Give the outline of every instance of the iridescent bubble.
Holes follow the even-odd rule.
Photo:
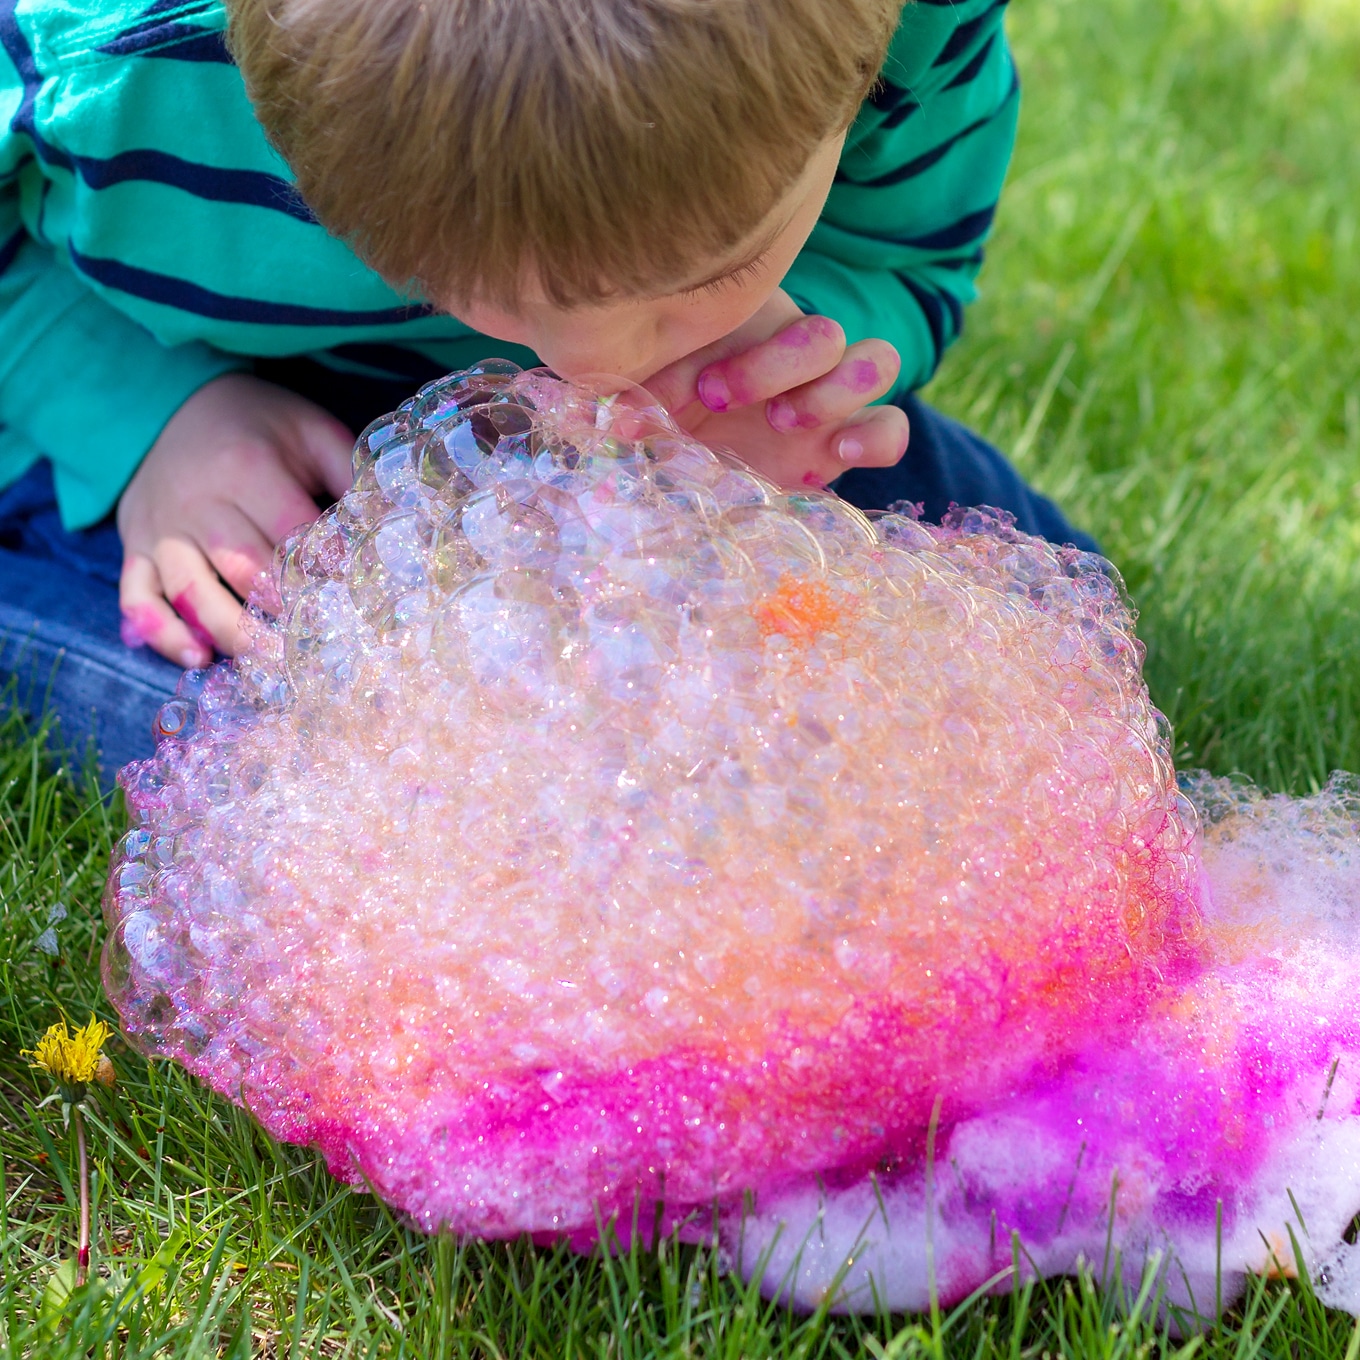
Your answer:
[[[420,1227],[491,1236],[563,1232],[585,1246],[602,1220],[718,1229],[733,1258],[799,1303],[901,1308],[962,1297],[1011,1264],[1014,1232],[1035,1268],[1053,1274],[1117,1248],[1135,1275],[1148,1244],[1171,1245],[1180,1284],[1227,1299],[1301,1211],[1333,1301],[1360,1303],[1360,1272],[1340,1234],[1360,1203],[1360,796],[1346,780],[1297,803],[1207,779],[1176,786],[1169,726],[1150,702],[1123,583],[1104,559],[1023,536],[1003,513],[972,507],[927,526],[910,504],[868,517],[827,492],[785,491],[678,430],[644,393],[490,361],[432,384],[359,437],[351,492],[287,542],[249,620],[251,647],[236,663],[188,675],[157,720],[158,754],[121,775],[134,826],[119,845],[106,894],[105,982],[135,1044],[179,1061],[286,1139],[318,1145],[336,1176],[374,1188]],[[932,1277],[923,1254],[929,1183],[937,1204]]]

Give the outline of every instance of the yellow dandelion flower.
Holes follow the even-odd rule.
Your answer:
[[[22,1050],[20,1055],[30,1059],[31,1065],[48,1073],[57,1082],[58,1090],[40,1102],[40,1108],[60,1099],[63,1119],[69,1129],[73,1125],[77,1152],[80,1201],[80,1220],[75,1279],[78,1287],[86,1282],[90,1260],[90,1206],[88,1156],[83,1107],[88,1085],[95,1081],[112,1089],[114,1078],[112,1063],[101,1051],[112,1032],[112,1028],[92,1015],[88,1023],[72,1033],[65,1019],[50,1026],[33,1050]]]
[[[36,1049],[22,1051],[21,1055],[31,1059],[31,1065],[46,1071],[62,1085],[82,1087],[102,1077],[107,1070],[108,1061],[100,1051],[112,1033],[112,1028],[92,1015],[88,1024],[71,1034],[65,1020],[51,1026],[37,1044]]]

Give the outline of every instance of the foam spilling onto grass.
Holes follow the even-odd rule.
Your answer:
[[[721,1226],[745,1267],[804,1303],[921,1305],[932,1269],[946,1298],[963,1294],[1011,1262],[1014,1231],[1041,1270],[1065,1270],[1113,1240],[1133,1254],[1164,1242],[1202,1285],[1205,1243],[1223,1242],[1227,1274],[1268,1265],[1258,1227],[1284,1252],[1292,1187],[1320,1262],[1359,1205],[1356,802],[1343,784],[1310,803],[1269,802],[1208,782],[1190,791],[1214,821],[1202,839],[1141,677],[1142,650],[1112,570],[1099,558],[1027,538],[986,512],[957,512],[939,529],[897,513],[870,519],[828,494],[784,494],[637,405],[494,363],[435,383],[360,438],[353,491],[287,547],[248,655],[191,677],[162,715],[159,753],[122,776],[134,819],[110,878],[105,979],[130,1035],[246,1105],[276,1137],[318,1145],[337,1176],[372,1187],[423,1227],[491,1236],[562,1232],[585,1244],[603,1219]],[[1342,1256],[1330,1264],[1337,1298],[1352,1301]]]
[[[1360,1304],[1360,1252],[1341,1241],[1360,1204],[1360,998],[1360,834],[1360,801],[1354,781],[1342,776],[1310,799],[1266,798],[1250,788],[1200,777],[1186,787],[1204,812],[1202,927],[1194,970],[1158,991],[1134,1026],[1110,1030],[1095,1027],[1069,1060],[940,1129],[930,1194],[923,1165],[830,1191],[809,1181],[768,1199],[744,1222],[728,1222],[729,1241],[748,1263],[766,1256],[766,1278],[803,1303],[816,1302],[833,1283],[846,1305],[870,1308],[874,1293],[894,1308],[923,1308],[929,1303],[926,1242],[933,1235],[936,1276],[943,1298],[957,1298],[1012,1264],[1016,1235],[1021,1273],[1070,1273],[1083,1261],[1099,1272],[1119,1258],[1131,1285],[1154,1253],[1161,1256],[1167,1298],[1206,1317],[1240,1294],[1245,1271],[1290,1275],[1305,1268],[1324,1302],[1356,1311]]]

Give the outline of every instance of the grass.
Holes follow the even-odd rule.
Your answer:
[[[970,331],[934,386],[933,399],[985,431],[1102,540],[1140,603],[1153,694],[1175,723],[1180,762],[1246,773],[1275,789],[1312,789],[1333,766],[1360,768],[1360,8],[1351,0],[1016,0],[1012,32],[1027,84],[1021,146]],[[1360,1330],[1319,1306],[1306,1285],[1255,1282],[1238,1310],[1188,1344],[1168,1337],[1152,1298],[1124,1299],[1086,1279],[1045,1283],[931,1319],[798,1317],[758,1299],[707,1253],[671,1246],[589,1261],[555,1249],[430,1241],[405,1231],[370,1199],[337,1187],[306,1151],[275,1146],[237,1111],[173,1070],[115,1051],[120,1088],[91,1109],[99,1283],[63,1298],[76,1214],[71,1155],[57,1115],[33,1108],[46,1092],[17,1055],[63,1010],[76,1021],[104,1007],[97,978],[98,901],[117,818],[77,773],[50,770],[36,737],[11,716],[0,739],[0,1356],[607,1355],[993,1357],[1360,1357]],[[58,905],[56,958],[35,944]]]
[[[1140,603],[1152,694],[1177,728],[1179,761],[1248,775],[1277,789],[1310,790],[1333,768],[1360,769],[1360,193],[1360,7],[1256,0],[1019,0],[1014,31],[1026,92],[1022,140],[970,334],[935,386],[936,400],[1013,451],[1024,470],[1099,537]]]

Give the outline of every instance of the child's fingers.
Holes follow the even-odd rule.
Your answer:
[[[892,466],[899,462],[907,450],[910,433],[910,424],[906,413],[895,405],[867,407],[841,426],[831,437],[830,452],[844,468],[855,466],[876,467]]]
[[[273,457],[262,457],[251,462],[233,495],[234,502],[270,543],[278,543],[298,526],[315,520],[320,512],[316,502],[294,473],[281,461]],[[349,489],[347,472],[345,490]]]
[[[888,393],[897,381],[901,366],[899,354],[887,341],[867,339],[849,347],[834,369],[810,383],[772,398],[766,405],[766,417],[772,428],[782,433],[810,430],[846,420],[863,407]]]
[[[835,369],[845,353],[844,329],[831,318],[807,315],[792,323],[770,339],[728,359],[710,365],[698,376],[698,397],[710,411],[723,412],[766,400],[807,384]]]
[[[257,526],[237,507],[229,503],[219,503],[215,508],[213,529],[205,544],[206,556],[218,575],[241,597],[245,598],[253,588],[257,577],[270,568],[273,556],[273,546]]]
[[[679,417],[693,405],[699,404],[698,381],[704,371],[780,333],[787,327],[803,317],[802,311],[782,289],[778,289],[755,314],[735,330],[718,340],[676,360],[644,380],[643,387],[672,415]]]
[[[167,602],[158,570],[150,557],[140,552],[129,552],[125,558],[120,580],[121,636],[128,647],[148,645],[169,660],[186,668],[208,665],[212,659],[212,647],[194,636]]]
[[[195,641],[210,651],[214,647],[228,655],[234,655],[243,648],[247,640],[242,627],[242,605],[221,582],[201,549],[195,544],[181,538],[163,538],[155,546],[154,560],[165,595]]]

